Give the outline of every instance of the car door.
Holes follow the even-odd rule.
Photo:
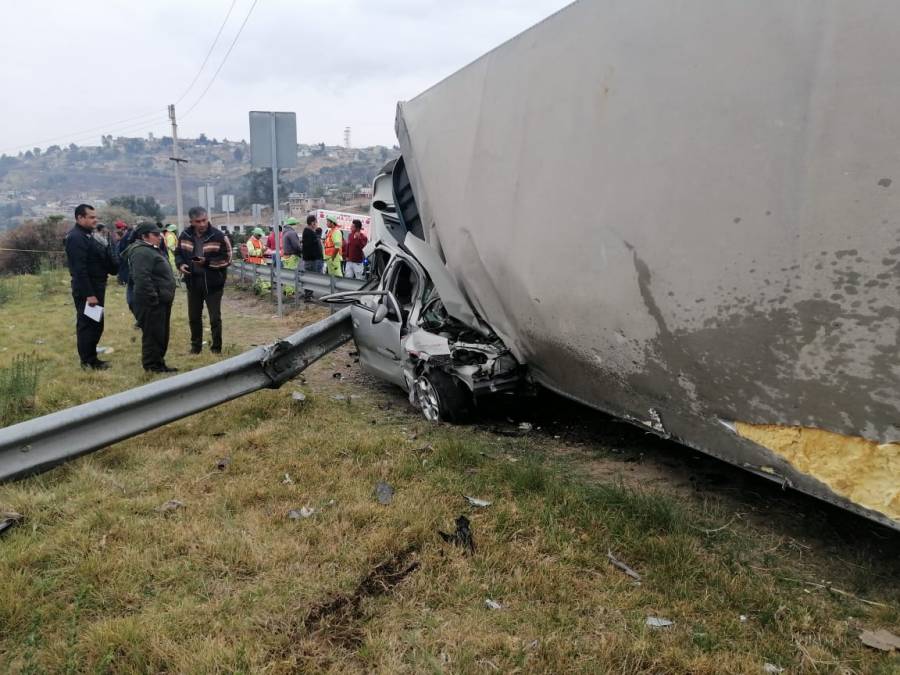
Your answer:
[[[397,302],[392,302],[386,297],[368,296],[353,305],[351,311],[354,336],[362,367],[373,374],[406,389],[407,385],[401,367],[401,340],[406,331],[408,322],[423,288],[423,278],[417,265],[400,256],[396,256],[389,264],[378,290],[391,291]],[[377,321],[376,312],[380,305],[386,305],[387,312],[382,321]]]

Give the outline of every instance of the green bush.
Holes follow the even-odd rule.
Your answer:
[[[15,357],[11,365],[0,368],[0,425],[7,426],[28,417],[34,408],[40,369],[40,363],[35,355],[22,355]]]

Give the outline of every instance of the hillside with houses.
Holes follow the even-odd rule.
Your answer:
[[[0,229],[9,229],[27,220],[70,214],[73,206],[82,201],[103,206],[109,199],[122,195],[145,195],[155,197],[166,214],[175,213],[175,188],[171,137],[117,137],[102,135],[99,145],[81,146],[74,144],[33,149],[14,156],[0,155]],[[210,138],[203,134],[194,139],[179,139],[179,156],[189,161],[181,166],[185,209],[199,203],[198,188],[212,185],[217,195],[234,194],[237,211],[247,211],[252,203],[271,203],[271,178],[269,170],[253,170],[250,161],[250,147],[247,141]],[[399,154],[399,149],[382,146],[351,148],[321,144],[298,146],[298,166],[280,173],[280,193],[284,200],[292,192],[325,198],[330,203],[340,204],[363,194],[380,167]]]

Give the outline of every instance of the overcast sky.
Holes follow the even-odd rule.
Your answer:
[[[395,143],[393,125],[396,101],[409,99],[492,48],[568,4],[568,0],[454,0],[258,0],[230,56],[211,87],[192,111],[188,112],[211,80],[255,0],[80,0],[2,0],[5,56],[0,71],[4,103],[0,112],[0,154],[70,142],[97,146],[101,132],[130,136],[170,134],[165,106],[177,102],[180,137],[194,137],[204,131],[209,137],[248,138],[248,110],[295,111],[298,116],[298,141],[304,143],[342,144],[344,126],[351,126],[353,146]],[[185,96],[233,2],[233,10],[208,63]]]

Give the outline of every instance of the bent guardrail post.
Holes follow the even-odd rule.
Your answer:
[[[45,416],[29,420],[0,430],[0,481],[40,472],[59,464],[168,423],[264,388],[277,388],[320,358],[352,338],[350,310],[346,309],[305,328],[274,344],[257,348],[221,362]]]

